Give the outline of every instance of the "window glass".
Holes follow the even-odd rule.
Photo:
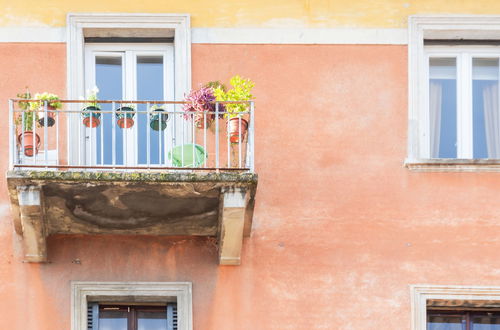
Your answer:
[[[500,330],[500,318],[499,316],[495,316],[490,314],[491,315],[482,315],[474,316],[472,319],[471,330]]]
[[[137,311],[138,330],[167,330],[167,316],[166,311],[157,312],[145,311]]]
[[[457,158],[457,91],[456,62],[456,58],[430,58],[429,83],[429,107],[430,129],[430,149],[432,158]]]
[[[474,58],[472,62],[473,106],[473,158],[500,158],[500,131],[499,96],[499,87],[498,82],[499,64],[498,59],[490,59]]]
[[[96,164],[112,165],[112,139],[113,125],[115,130],[115,141],[116,145],[115,150],[116,164],[123,165],[123,135],[122,130],[118,128],[113,114],[109,112],[113,110],[111,103],[100,104],[101,110],[108,112],[101,114],[101,123],[102,127],[95,128],[96,140]],[[96,85],[99,89],[99,99],[104,100],[119,100],[123,99],[123,89],[122,78],[123,72],[121,56],[96,56],[95,70],[96,80]],[[102,153],[101,159],[101,148],[103,148]]]
[[[102,310],[99,314],[99,330],[127,330],[128,324],[128,317],[126,311],[112,310]]]
[[[427,330],[466,330],[465,320],[463,316],[451,315],[428,315]]]
[[[163,56],[137,56],[137,100],[164,100]],[[147,114],[143,113],[138,113],[138,164],[147,164],[147,155],[149,151],[151,164],[163,164],[165,161],[165,130],[157,130],[149,129],[150,141],[150,151],[147,150],[147,133],[149,122],[149,118]],[[138,104],[138,111],[146,111],[146,104]]]

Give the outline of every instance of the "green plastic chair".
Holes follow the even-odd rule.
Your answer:
[[[186,145],[175,146],[172,150],[168,152],[168,159],[172,161],[173,166],[178,167],[199,167],[205,163],[206,158],[208,158],[208,155],[202,146],[195,144],[184,144]]]

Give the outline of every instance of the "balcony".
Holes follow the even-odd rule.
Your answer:
[[[7,178],[16,232],[23,237],[24,259],[29,262],[45,262],[49,260],[46,247],[46,238],[53,234],[196,235],[218,237],[219,263],[225,265],[239,265],[243,237],[250,235],[257,182],[254,166],[254,103],[247,102],[246,111],[230,115],[225,109],[224,102],[215,104],[215,112],[185,113],[182,109],[183,102],[99,100],[97,107],[86,107],[90,101],[76,100],[61,100],[62,108],[57,110],[50,108],[47,103],[35,110],[26,111],[19,105],[33,100],[11,99],[9,103],[10,143],[9,157],[10,167]]]

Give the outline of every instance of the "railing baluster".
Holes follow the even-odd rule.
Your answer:
[[[192,128],[191,132],[192,136],[192,156],[191,160],[192,164],[191,167],[195,167],[196,162],[195,159],[195,147],[196,143],[195,130],[195,120],[193,120],[192,123],[191,128]]]
[[[229,123],[231,118],[229,118],[226,124],[226,131],[227,149],[227,167],[230,168],[231,166],[231,162],[230,153],[231,155],[230,148],[230,136]]]
[[[56,128],[55,126],[56,134],[56,165],[58,165],[60,164],[59,159],[60,159],[59,150],[59,119],[60,121],[59,115],[59,111],[56,111],[54,117],[55,115],[55,122]]]
[[[44,101],[44,122],[43,120],[44,126],[44,161],[46,166],[48,162],[48,154],[47,156],[48,150],[48,125],[47,127],[48,121],[48,101]]]
[[[116,124],[114,119],[116,118],[116,104],[113,100],[112,105],[112,114],[111,112],[112,117],[111,121],[112,129],[112,161],[113,169],[116,164]],[[103,125],[104,123],[104,113],[102,117],[103,121]]]
[[[149,169],[150,165],[150,127],[149,123],[151,122],[150,120],[150,116],[152,116],[153,112],[150,112],[150,104],[149,101],[146,105],[146,125],[147,135],[146,133],[147,146],[146,150],[147,166]],[[159,130],[161,127],[161,118],[162,120],[161,114],[158,119],[159,119]]]
[[[254,142],[255,137],[254,132],[255,132],[255,128],[254,123],[255,123],[254,116],[255,116],[254,112],[255,108],[254,103],[252,100],[250,103],[250,121],[248,129],[248,133],[250,138],[248,140],[248,147],[246,147],[250,149],[250,172],[254,173],[255,167],[254,161],[255,162],[254,156],[255,140]]]
[[[102,123],[101,121],[100,128],[100,161],[101,165],[104,165],[104,142],[103,144],[104,140],[104,117],[105,116],[101,115]]]
[[[216,123],[215,142],[215,148],[216,158],[215,162],[216,162],[215,166],[218,170],[219,168],[219,104],[220,103],[216,102],[216,114],[215,119]]]
[[[204,133],[203,141],[204,139],[203,146],[204,151],[203,156],[203,162],[205,169],[207,166],[207,151],[208,153],[207,146],[207,124],[207,117],[205,113],[203,118],[204,122],[204,128],[203,135]]]
[[[34,165],[38,164],[37,163],[37,145],[36,122],[36,110],[33,110],[32,117],[32,125],[33,143],[32,148],[33,146],[32,155],[34,159]]]
[[[241,148],[242,142],[241,125],[242,118],[240,117],[243,115],[239,114],[239,128],[238,135],[239,139],[238,146],[238,167],[241,168],[241,158],[242,146]]]
[[[22,141],[21,146],[21,150],[20,155],[21,159],[26,159],[25,156],[26,156],[24,152],[25,152],[25,120],[28,120],[26,119],[25,118],[25,111],[23,111],[21,117],[22,117],[21,122],[21,139]]]

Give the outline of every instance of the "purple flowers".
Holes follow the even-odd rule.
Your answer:
[[[185,111],[184,118],[189,119],[193,114],[191,113],[210,112],[215,111],[215,98],[212,87],[202,87],[199,89],[193,90],[186,96],[185,101],[186,102],[183,107],[183,111]],[[212,113],[205,115],[212,120],[216,115]]]

